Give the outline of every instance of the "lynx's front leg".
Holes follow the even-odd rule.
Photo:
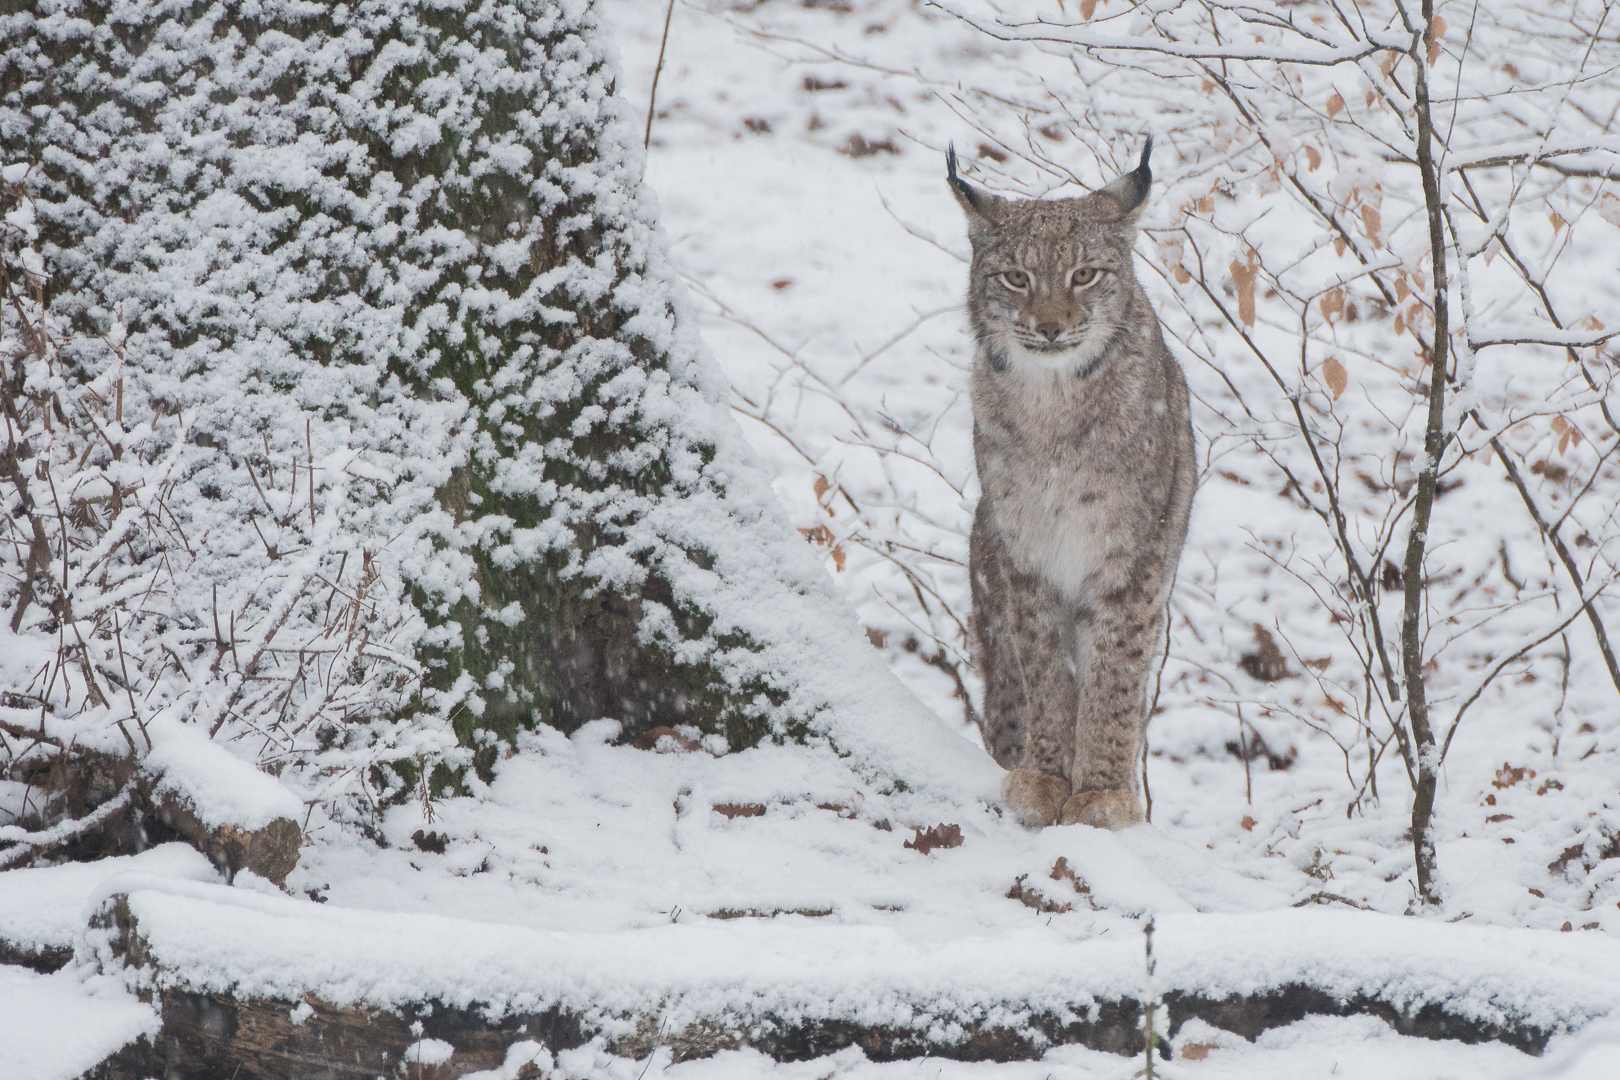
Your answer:
[[[1137,766],[1147,723],[1146,683],[1162,630],[1162,599],[1158,589],[1148,590],[1137,585],[1103,598],[1095,608],[1082,609],[1080,635],[1087,651],[1080,683],[1074,759],[1070,773],[1074,793],[1066,800],[1059,818],[1061,824],[1083,824],[1118,830],[1144,821],[1138,794]]]
[[[1039,827],[1054,823],[1071,791],[1067,770],[1074,754],[1074,722],[1078,688],[1073,666],[1074,619],[1049,586],[1032,574],[1015,568],[983,500],[976,515],[970,543],[970,573],[976,631],[979,645],[978,664],[985,677],[984,732],[986,747],[999,764],[1010,770],[1002,785],[1003,799],[1015,816],[1026,826]]]

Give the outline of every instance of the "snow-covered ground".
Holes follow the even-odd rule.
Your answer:
[[[1141,994],[1144,984],[1141,915],[1158,917],[1156,989],[1215,997],[1301,984],[1340,999],[1375,997],[1409,1014],[1431,1004],[1459,1017],[1583,1033],[1555,1039],[1546,1062],[1501,1045],[1466,1046],[1398,1036],[1377,1020],[1311,1017],[1249,1043],[1194,1020],[1177,1035],[1179,1076],[1248,1075],[1528,1076],[1575,1053],[1606,1060],[1587,1029],[1620,1005],[1620,945],[1597,936],[1294,905],[1319,883],[1282,866],[1264,881],[1153,825],[1118,834],[1078,827],[1023,831],[984,801],[882,790],[830,752],[771,747],[717,756],[667,740],[657,752],[609,744],[615,725],[600,721],[569,739],[548,731],[525,737],[487,790],[441,805],[430,822],[414,804],[389,813],[382,846],[322,831],[284,893],[244,872],[230,888],[188,847],[167,844],[136,857],[0,874],[0,939],[37,949],[75,945],[80,963],[47,978],[16,972],[2,990],[66,1011],[102,1051],[151,1028],[154,1014],[129,991],[156,983],[239,995],[395,1007],[426,999],[508,1013],[562,1005],[610,1035],[630,1033],[637,1017],[656,1016],[674,1032],[699,1019],[838,1020],[917,1027],[949,1043],[973,1020],[1015,1024],[1027,1014],[1083,1012],[1091,1002]],[[158,972],[126,972],[116,985],[93,974],[109,943],[104,931],[87,930],[93,913],[112,895],[121,894]],[[85,1064],[79,1056],[48,1051],[58,1029],[34,1026],[26,1009],[0,1012],[0,1045],[17,1048],[18,1077],[71,1077]],[[849,1050],[817,1062],[818,1074],[1030,1074],[1031,1064],[962,1066],[939,1060],[878,1066]],[[799,1075],[750,1051],[675,1065],[659,1050],[652,1064],[672,1076]],[[1057,1048],[1038,1064],[1053,1075],[1123,1077],[1130,1069],[1119,1056]],[[648,1066],[589,1049],[559,1053],[550,1077],[612,1077]],[[918,828],[956,824],[960,843],[919,852]],[[1592,1062],[1552,1075],[1601,1076]]]
[[[647,173],[710,348],[733,385],[738,416],[797,526],[827,549],[826,565],[909,686],[972,740],[953,682],[930,659],[943,641],[950,660],[964,659],[966,532],[974,490],[966,375],[970,352],[963,324],[965,229],[943,180],[942,146],[1017,147],[1025,134],[1015,127],[988,135],[975,125],[1015,119],[987,99],[998,89],[1027,100],[1031,83],[1062,76],[1062,58],[987,38],[928,6],[897,1],[723,3],[677,3],[657,95]],[[1221,372],[1185,356],[1206,467],[1174,606],[1177,616],[1150,740],[1151,821],[1243,873],[1332,892],[1383,911],[1404,912],[1413,898],[1409,787],[1392,744],[1377,769],[1376,797],[1365,789],[1365,745],[1345,736],[1342,691],[1315,673],[1345,649],[1328,613],[1264,546],[1287,541],[1309,549],[1309,513],[1271,492],[1264,464],[1231,443],[1210,402],[1220,403],[1221,379],[1249,377],[1237,347]],[[1581,624],[1568,632],[1574,659],[1558,686],[1558,666],[1539,663],[1495,684],[1469,714],[1446,761],[1436,813],[1440,871],[1450,915],[1517,926],[1620,929],[1620,799],[1620,706]],[[608,0],[625,67],[620,92],[644,111],[664,24],[659,0]],[[1130,161],[1136,135],[1114,131],[1047,144],[1043,152],[1092,185],[1112,175],[1091,147]],[[1479,508],[1469,520],[1505,531],[1517,554],[1520,509],[1500,477],[1467,486]],[[1269,684],[1244,673],[1242,657],[1256,653],[1255,624],[1274,630],[1287,676]],[[994,181],[1045,194],[1055,182],[1012,161]],[[1162,143],[1155,171],[1175,182],[1177,163]],[[1613,283],[1593,285],[1592,303],[1615,303]],[[1156,126],[1150,103],[1142,102],[1137,131]],[[1144,226],[1172,214],[1150,201]],[[1145,269],[1143,279],[1165,307],[1161,284]],[[1504,643],[1529,627],[1507,621]]]
[[[1076,827],[1024,832],[993,807],[994,769],[953,740],[975,738],[950,668],[974,691],[957,620],[966,619],[965,532],[974,493],[961,296],[966,245],[938,152],[948,140],[978,154],[983,89],[1030,78],[1052,59],[984,38],[934,9],[901,0],[675,4],[646,168],[678,268],[762,469],[902,680],[939,715],[933,786],[907,792],[827,751],[766,747],[730,755],[669,740],[657,752],[611,745],[612,724],[528,735],[472,798],[389,810],[379,846],[318,819],[287,896],[244,875],[228,890],[198,856],[167,846],[130,860],[0,873],[0,940],[41,949],[77,946],[82,964],[48,976],[0,970],[0,1076],[63,1080],[156,1022],[128,986],[92,973],[102,942],[85,928],[101,900],[125,892],[168,976],[195,987],[387,1005],[428,996],[520,1007],[559,1001],[612,1018],[638,1013],[878,1017],[887,1009],[951,1018],[994,1008],[1061,1008],[1142,990],[1141,916],[1159,917],[1158,987],[1223,995],[1292,982],[1489,1020],[1503,1011],[1561,1034],[1539,1060],[1507,1046],[1410,1039],[1369,1017],[1310,1017],[1249,1042],[1194,1022],[1179,1033],[1167,1077],[1610,1077],[1620,1034],[1605,1017],[1620,1003],[1620,862],[1614,856],[1620,736],[1607,684],[1574,685],[1536,715],[1484,698],[1449,759],[1437,815],[1445,909],[1413,917],[1409,793],[1392,749],[1379,775],[1381,798],[1355,798],[1350,755],[1287,706],[1317,706],[1304,664],[1274,686],[1244,681],[1239,664],[1276,586],[1249,540],[1297,509],[1245,480],[1240,455],[1212,468],[1200,495],[1148,770],[1154,824],[1117,835]],[[1025,1063],[868,1062],[857,1049],[789,1065],[743,1050],[689,1062],[615,1057],[599,1046],[534,1057],[550,1080],[926,1080],[1124,1079],[1138,1063],[1070,1047]],[[618,87],[633,110],[645,110],[663,29],[664,0],[605,0],[625,67]],[[1109,172],[1071,139],[1054,148],[1090,184]],[[917,829],[954,824],[961,844],[920,853]],[[1239,730],[1271,751],[1243,763]],[[1216,376],[1188,363],[1195,392]],[[1201,670],[1223,684],[1220,709]],[[1230,708],[1253,700],[1241,729]]]
[[[709,345],[732,384],[738,417],[798,527],[827,551],[826,564],[909,686],[971,740],[954,682],[930,659],[938,650],[973,684],[954,620],[966,617],[965,536],[974,492],[966,373],[970,356],[960,305],[967,247],[960,215],[944,184],[941,150],[948,141],[1030,195],[1056,190],[1054,176],[995,158],[1029,138],[993,98],[1034,100],[1034,85],[1064,78],[1065,59],[977,34],[929,5],[890,0],[825,3],[682,3],[675,5],[658,86],[647,173]],[[1301,660],[1333,646],[1257,539],[1290,535],[1304,511],[1262,488],[1272,477],[1222,439],[1217,415],[1197,412],[1209,466],[1195,511],[1148,772],[1155,824],[1168,838],[1205,851],[1223,868],[1301,897],[1322,890],[1392,914],[1409,910],[1413,895],[1408,786],[1392,747],[1378,772],[1379,793],[1346,812],[1364,775],[1331,733],[1333,694]],[[1510,693],[1485,695],[1447,758],[1436,814],[1447,918],[1578,934],[1620,930],[1620,861],[1615,860],[1620,708],[1585,636],[1573,645],[1578,674],[1556,685],[1549,666],[1525,671]],[[1035,146],[1089,185],[1108,179],[1139,145],[1114,109],[1053,125],[1071,137]],[[664,33],[660,0],[608,0],[625,67],[620,91],[644,110]],[[1239,658],[1256,650],[1253,626],[1279,624],[1300,653],[1288,655],[1290,678],[1264,685],[1241,672]],[[1522,514],[1502,482],[1469,488],[1491,526]],[[1219,372],[1183,356],[1198,403],[1220,400]],[[1257,730],[1270,750],[1245,767],[1234,744]],[[1616,302],[1612,281],[1585,295],[1599,310]],[[1151,101],[1136,100],[1138,131],[1157,127]],[[1378,1052],[1371,1044],[1352,1072],[1372,1074]],[[1094,118],[1108,126],[1079,143],[1072,134]],[[1150,204],[1145,225],[1165,224],[1172,214]],[[1176,177],[1170,157],[1157,171]]]
[[[884,791],[861,780],[834,754],[776,747],[717,756],[665,742],[662,753],[608,744],[613,725],[598,722],[570,739],[544,732],[527,738],[486,791],[442,806],[430,822],[412,805],[387,816],[384,848],[353,838],[322,836],[291,880],[293,897],[243,873],[230,888],[188,847],[167,844],[136,857],[0,874],[0,939],[42,948],[76,945],[80,963],[46,978],[11,969],[0,996],[34,1004],[0,1012],[9,1077],[73,1077],[91,1054],[50,1051],[61,1030],[32,1020],[41,1002],[82,1027],[82,1047],[107,1050],[153,1027],[153,1012],[130,992],[156,982],[249,997],[395,1007],[426,999],[506,1013],[563,1006],[613,1036],[654,1015],[676,1033],[695,1020],[842,1020],[917,1027],[949,1043],[973,1020],[1014,1024],[1030,1013],[1084,1012],[1090,1003],[1143,992],[1142,914],[1157,914],[1156,989],[1217,997],[1301,984],[1340,999],[1375,997],[1409,1014],[1434,1004],[1459,1017],[1571,1030],[1542,1062],[1500,1044],[1468,1046],[1398,1036],[1379,1020],[1311,1017],[1250,1043],[1194,1020],[1178,1031],[1173,1075],[1465,1077],[1601,1076],[1603,1019],[1620,1005],[1620,946],[1607,937],[1291,905],[1315,881],[1285,872],[1258,881],[1153,825],[1118,834],[1078,827],[1023,831],[984,802]],[[104,931],[87,930],[92,914],[112,895],[123,895],[157,971],[94,976],[109,942]],[[1031,1075],[1034,1064],[968,1066],[937,1060],[877,1065],[847,1050],[816,1062],[817,1075]],[[804,1065],[774,1066],[752,1051],[674,1065],[658,1050],[653,1076],[799,1075]],[[648,1066],[589,1048],[559,1053],[548,1077],[617,1078]],[[1037,1064],[1053,1076],[1124,1077],[1131,1067],[1116,1055],[1056,1048]],[[960,843],[924,852],[916,848],[917,827],[958,825]],[[1566,1074],[1543,1070],[1582,1053]]]
[[[156,1009],[142,1003],[117,980],[71,968],[44,976],[19,967],[0,965],[0,1062],[6,1076],[26,1080],[57,1078],[64,1080],[79,1076],[139,1036],[155,1036],[161,1024]]]

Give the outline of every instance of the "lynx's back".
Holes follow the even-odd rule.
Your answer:
[[[1145,682],[1162,633],[1163,611],[1184,541],[1196,474],[1186,385],[1132,267],[1136,219],[1151,183],[1146,149],[1137,170],[1082,198],[1040,201],[999,199],[960,180],[950,157],[948,176],[967,217],[974,250],[968,294],[969,319],[976,345],[973,373],[974,446],[982,493],[975,519],[970,559],[979,663],[986,682],[986,748],[1011,772],[1003,790],[1013,811],[1030,825],[1072,820],[1118,827],[1140,820],[1136,767],[1146,723]]]

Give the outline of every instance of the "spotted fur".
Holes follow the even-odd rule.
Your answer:
[[[1149,141],[1137,169],[1083,198],[1019,201],[991,195],[957,176],[954,152],[948,156],[948,180],[966,215],[973,249],[967,307],[976,349],[972,378],[975,454],[982,492],[971,536],[970,566],[978,661],[985,683],[984,738],[991,755],[1009,771],[1002,790],[1009,807],[1027,826],[1079,822],[1117,829],[1142,821],[1137,766],[1147,722],[1146,684],[1162,638],[1165,606],[1184,543],[1195,482],[1195,460],[1186,383],[1132,267],[1136,222],[1150,186]]]

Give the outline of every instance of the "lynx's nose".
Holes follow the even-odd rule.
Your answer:
[[[1036,331],[1044,337],[1050,342],[1055,342],[1062,332],[1062,326],[1055,322],[1044,322],[1036,326]]]

